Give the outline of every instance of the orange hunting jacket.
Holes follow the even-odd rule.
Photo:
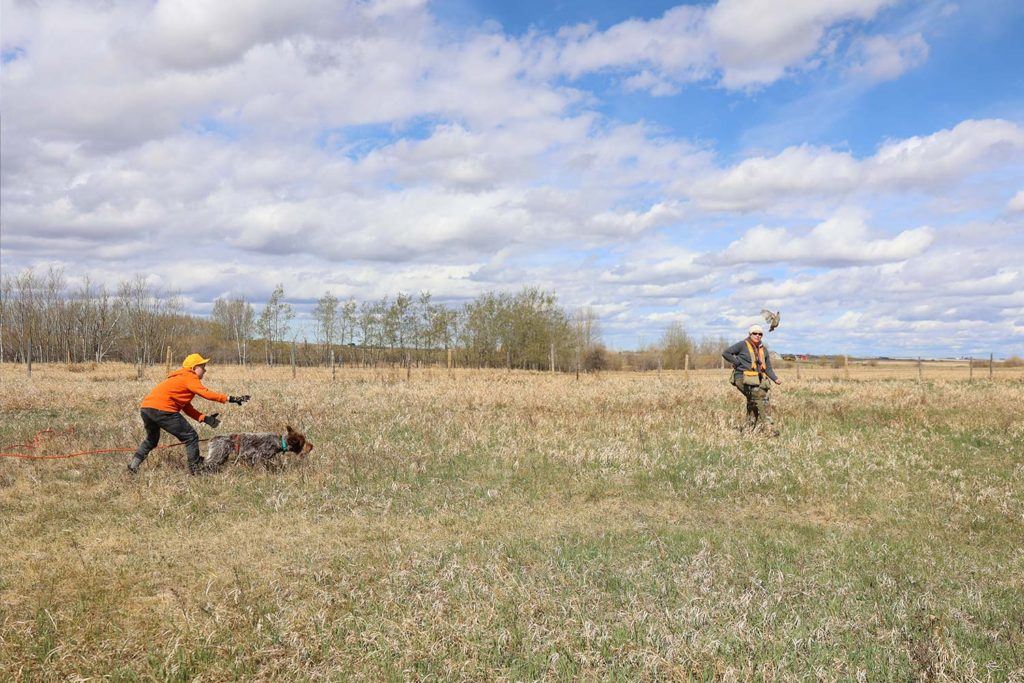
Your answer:
[[[141,404],[139,408],[152,408],[158,410],[170,412],[177,412],[182,411],[194,420],[201,422],[204,416],[191,405],[192,398],[197,395],[212,401],[227,403],[228,395],[212,391],[205,387],[192,370],[183,368],[173,372],[147,395]]]

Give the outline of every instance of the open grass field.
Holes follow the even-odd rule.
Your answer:
[[[224,408],[220,433],[301,428],[316,446],[309,459],[278,472],[239,468],[209,477],[186,477],[181,448],[154,453],[135,479],[124,474],[128,453],[43,462],[0,459],[0,680],[689,680],[1024,680],[1024,369],[998,368],[991,383],[986,370],[925,365],[925,382],[916,382],[916,366],[827,369],[782,370],[785,385],[772,393],[781,436],[752,438],[740,431],[742,399],[721,371],[573,376],[491,371],[406,371],[315,370],[209,367],[207,387],[255,397],[245,406]],[[135,446],[143,435],[136,405],[162,372],[138,382],[131,367],[74,368],[38,365],[30,381],[21,367],[0,367],[0,447],[27,441],[44,428],[75,430],[40,440],[40,453]]]

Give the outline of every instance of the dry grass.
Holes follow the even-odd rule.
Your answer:
[[[220,432],[300,427],[316,445],[311,460],[278,473],[241,469],[202,479],[184,476],[181,448],[153,456],[134,480],[123,473],[127,454],[44,462],[0,461],[0,678],[17,680],[109,678],[113,680],[656,679],[1024,680],[1024,369],[998,369],[995,383],[948,368],[919,384],[913,365],[883,377],[879,368],[806,371],[775,394],[782,436],[752,441],[738,430],[742,400],[720,372],[611,374],[581,378],[523,373],[420,370],[406,383],[404,371],[319,371],[212,367],[206,384],[221,391],[254,394],[251,404],[229,408]],[[0,445],[23,442],[45,427],[77,427],[44,447],[52,452],[133,445],[143,436],[135,407],[158,373],[139,383],[130,367],[38,367],[31,381],[10,366],[0,369]]]

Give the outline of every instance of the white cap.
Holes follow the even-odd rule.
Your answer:
[[[763,333],[762,327],[758,324],[754,324],[749,327],[748,334],[759,333]]]

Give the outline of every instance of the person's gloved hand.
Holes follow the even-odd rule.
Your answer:
[[[250,399],[252,397],[249,395],[242,395],[240,396],[229,396],[228,401],[230,403],[234,403],[240,406]]]
[[[202,422],[212,428],[217,428],[220,424],[219,413],[213,413],[215,414],[205,415]]]

